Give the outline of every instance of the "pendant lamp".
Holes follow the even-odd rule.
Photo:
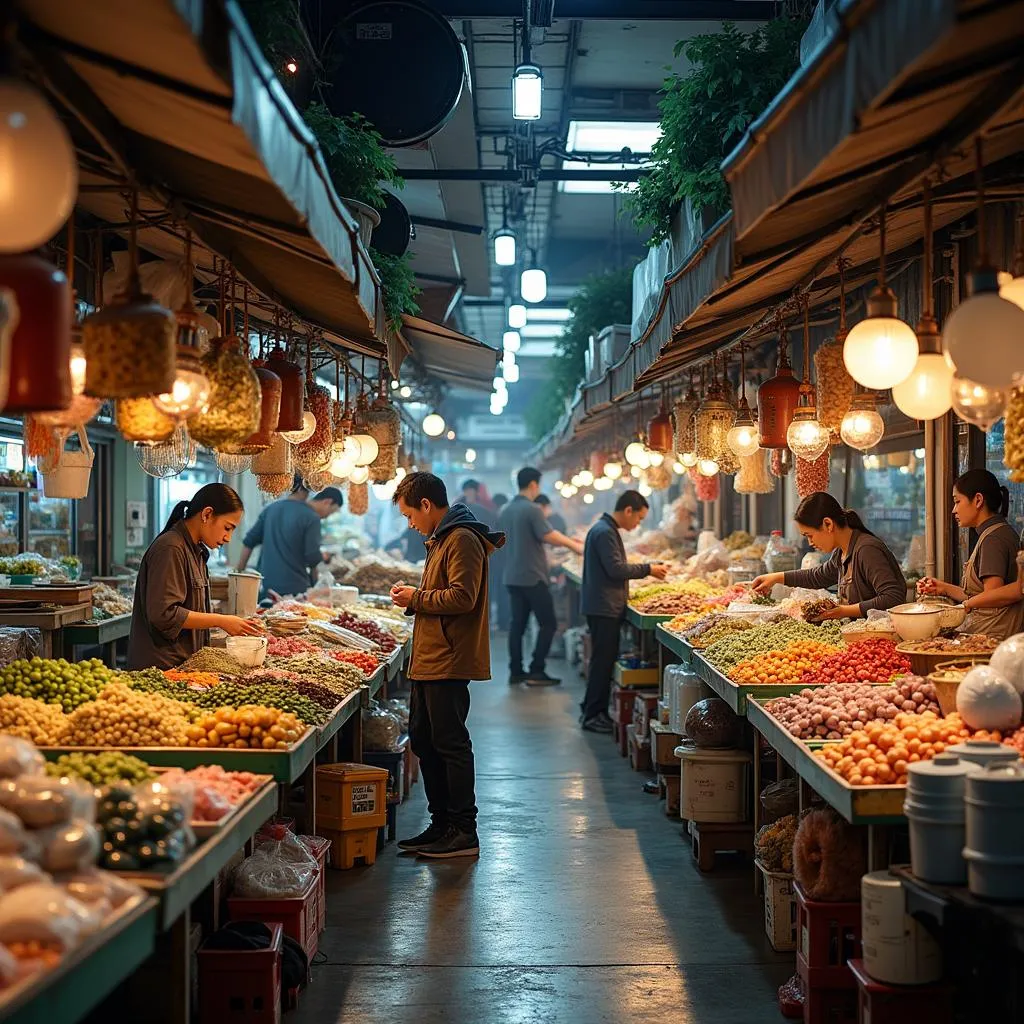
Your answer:
[[[957,376],[991,389],[1002,389],[1014,375],[1024,372],[1024,309],[1000,295],[997,271],[992,265],[987,251],[985,218],[982,144],[980,134],[976,140],[977,168],[977,207],[978,253],[977,264],[969,279],[970,297],[958,305],[946,320],[942,334],[943,349],[956,371]]]
[[[886,284],[886,209],[883,203],[879,220],[880,265],[878,283],[867,299],[867,316],[851,329],[844,344],[844,364],[856,382],[869,389],[882,390],[894,387],[908,378],[917,361],[918,349],[917,338],[910,326],[898,317],[898,306],[895,294]]]
[[[850,447],[860,451],[864,451],[873,447],[880,441],[884,433],[884,423],[877,410],[876,397],[869,392],[858,391],[854,396],[850,409],[844,417],[840,433],[842,441]]]
[[[642,441],[632,441],[626,447],[624,453],[625,460],[632,467],[637,467],[641,469],[647,469],[650,465],[650,460],[648,450]]]
[[[934,314],[933,295],[933,224],[930,187],[926,182],[923,196],[924,230],[922,269],[922,312],[917,328],[919,354],[913,371],[907,379],[892,389],[893,403],[906,415],[917,420],[933,420],[948,412],[952,404],[952,388],[953,369],[943,354],[941,337]]]
[[[787,432],[798,404],[800,395],[800,385],[793,374],[788,358],[788,337],[784,325],[780,324],[778,347],[779,353],[776,374],[758,387],[758,413],[759,443],[762,448],[781,449],[788,447]]]
[[[818,421],[814,398],[815,392],[810,380],[809,300],[805,295],[803,302],[804,327],[803,334],[803,379],[799,387],[798,405],[787,431],[787,444],[794,455],[809,462],[814,462],[828,449],[830,442],[829,430]]]
[[[737,458],[747,457],[755,453],[760,447],[758,429],[746,398],[745,389],[745,346],[741,342],[740,349],[741,360],[740,377],[740,396],[735,423],[727,435],[727,445]]]
[[[673,425],[665,404],[665,394],[663,389],[660,409],[648,424],[647,434],[648,440],[648,448],[654,452],[665,453],[673,450],[674,436]]]
[[[301,366],[288,358],[284,350],[277,348],[271,352],[266,361],[265,368],[281,380],[281,392],[279,416],[277,430],[286,436],[289,443],[299,444],[311,437],[316,427],[315,416],[305,410],[305,388]]]
[[[685,396],[676,403],[673,411],[674,425],[674,436],[673,447],[684,466],[696,465],[694,416],[701,400],[694,389],[694,377],[691,369],[689,376],[689,385]]]
[[[715,462],[718,471],[717,463],[722,451],[726,447],[728,434],[735,422],[736,411],[732,404],[727,400],[725,390],[718,380],[717,373],[717,360],[712,356],[712,378],[706,397],[702,402],[694,417],[695,425],[695,443],[699,469],[703,462]]]
[[[1007,391],[999,388],[989,388],[975,381],[954,375],[951,386],[952,408],[955,414],[962,420],[987,432],[1004,414],[1008,397]]]

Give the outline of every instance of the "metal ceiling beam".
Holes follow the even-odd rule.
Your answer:
[[[410,220],[413,225],[417,226],[449,231],[455,233],[461,233],[473,235],[479,235],[483,233],[484,229],[481,225],[469,224],[449,220],[430,217],[411,215]],[[403,176],[407,176],[407,172],[402,171]]]
[[[629,21],[652,20],[680,21],[693,20],[767,21],[776,15],[778,4],[763,0],[558,0],[554,14],[559,19],[602,20],[624,20]],[[522,16],[522,0],[434,0],[432,6],[445,17],[455,19],[517,18]]]
[[[521,171],[496,168],[488,169],[467,168],[449,169],[418,168],[400,171],[405,180],[448,181],[474,181],[500,183],[518,183],[521,179]],[[586,170],[540,169],[537,173],[538,181],[596,181],[601,182],[618,181],[629,182],[636,181],[649,172],[638,168],[627,170]]]

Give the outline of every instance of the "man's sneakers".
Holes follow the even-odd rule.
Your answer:
[[[447,832],[447,825],[440,821],[433,821],[419,836],[399,841],[397,845],[400,850],[407,852],[418,852],[422,849],[430,846],[445,836]]]
[[[509,685],[519,685],[527,682],[527,674],[520,672],[510,673],[508,678]]]
[[[446,830],[443,836],[432,844],[416,849],[418,856],[430,859],[452,859],[462,857],[478,856],[480,851],[477,833],[475,829],[466,831],[452,824]]]
[[[548,675],[545,671],[535,672],[531,672],[526,676],[525,681],[527,686],[544,686],[561,685],[561,679]]]
[[[602,734],[612,734],[614,726],[610,718],[606,713],[602,712],[592,717],[582,720],[581,727],[584,731]]]

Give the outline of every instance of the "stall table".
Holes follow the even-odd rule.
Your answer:
[[[89,619],[92,614],[92,603],[61,606],[43,606],[28,608],[7,608],[0,605],[0,626],[6,626],[38,629],[41,635],[40,656],[44,658],[54,658],[64,649],[59,635],[66,627]]]
[[[116,667],[116,645],[119,640],[125,639],[129,636],[132,614],[128,613],[106,619],[98,620],[89,620],[67,626],[62,630],[63,657],[70,661],[75,661],[75,646],[100,646],[104,652],[103,661],[111,668]]]
[[[631,606],[627,605],[625,616],[625,621],[637,631],[641,657],[646,661],[655,661],[655,635],[654,631],[659,624],[670,620],[675,616],[669,615],[645,615],[638,612]]]

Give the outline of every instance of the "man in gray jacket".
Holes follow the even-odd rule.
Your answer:
[[[663,580],[669,568],[663,564],[630,564],[627,560],[620,530],[632,531],[640,525],[648,514],[649,504],[637,490],[627,490],[619,498],[612,513],[604,513],[586,536],[581,594],[581,611],[586,616],[592,645],[588,682],[581,723],[585,731],[610,734],[612,726],[608,711],[612,672],[619,653],[620,630],[628,598],[628,580],[651,576]]]

